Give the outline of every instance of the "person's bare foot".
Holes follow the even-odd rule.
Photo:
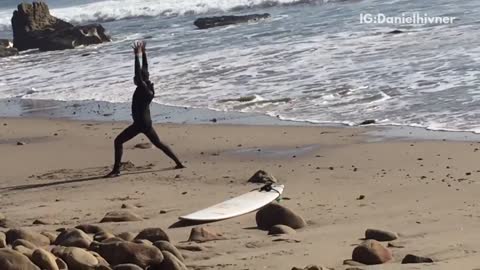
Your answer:
[[[104,178],[111,178],[120,176],[120,171],[114,170],[112,171],[108,174],[103,177]]]
[[[182,164],[177,164],[175,167],[175,169],[182,169],[187,167]]]

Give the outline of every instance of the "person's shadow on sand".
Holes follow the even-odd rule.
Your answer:
[[[12,191],[19,191],[40,188],[69,184],[96,180],[100,180],[102,179],[107,181],[114,180],[118,181],[118,177],[116,178],[105,178],[105,173],[100,173],[100,175],[96,175],[92,176],[76,178],[66,179],[59,181],[50,182],[46,183],[33,184],[21,185],[12,186],[0,188],[0,193]],[[175,168],[167,168],[156,170],[140,170],[129,172],[122,173],[120,177],[122,176],[142,174],[175,170]]]

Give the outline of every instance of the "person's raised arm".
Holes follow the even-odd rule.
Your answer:
[[[134,75],[136,79],[137,83],[138,82],[142,81],[142,76],[140,66],[139,53],[140,55],[140,44],[138,43],[134,43],[134,44],[132,47],[134,51],[135,58],[134,71]]]
[[[142,58],[142,73],[144,77],[144,80],[149,80],[148,64],[146,50],[146,43],[144,40],[141,44]]]

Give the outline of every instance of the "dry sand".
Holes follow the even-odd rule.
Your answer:
[[[141,135],[125,145],[124,161],[131,161],[137,166],[117,178],[105,179],[97,177],[109,172],[113,157],[113,138],[128,124],[67,121],[59,120],[9,118],[0,120],[0,212],[25,227],[40,231],[53,231],[58,228],[99,222],[106,212],[119,209],[123,203],[139,207],[132,210],[146,219],[140,222],[108,223],[102,225],[117,233],[125,231],[137,232],[146,227],[163,227],[176,244],[187,240],[191,227],[167,229],[178,217],[251,190],[254,186],[245,181],[259,169],[267,170],[286,186],[282,203],[306,219],[309,225],[293,236],[278,238],[256,229],[254,213],[207,225],[215,230],[223,233],[227,240],[205,243],[207,251],[187,253],[187,264],[193,269],[288,269],[314,264],[343,269],[342,261],[351,258],[351,252],[367,228],[384,229],[400,233],[399,244],[406,247],[392,249],[396,262],[362,269],[473,269],[480,266],[480,212],[478,207],[479,143],[446,141],[410,141],[390,140],[371,143],[364,134],[365,128],[346,128],[208,125],[156,125],[160,137],[169,143],[188,168],[181,170],[172,170],[173,164],[157,149],[132,149],[135,144],[147,140]],[[435,264],[402,266],[398,263],[408,253],[434,258]],[[51,220],[55,225],[31,225],[35,219]],[[27,143],[17,147],[18,140]],[[361,195],[366,197],[362,200],[356,200]]]

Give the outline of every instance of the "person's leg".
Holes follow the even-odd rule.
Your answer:
[[[109,177],[118,176],[120,173],[120,168],[121,160],[123,153],[123,144],[131,139],[140,133],[139,129],[133,125],[130,125],[117,136],[114,141],[114,152],[115,150],[114,156],[115,162],[114,160],[114,165],[112,171],[105,177]]]
[[[165,144],[161,142],[155,130],[154,130],[152,126],[151,128],[147,129],[144,133],[152,143],[154,145],[161,150],[176,163],[176,167],[177,169],[184,168],[186,168],[176,156],[170,148],[170,147]]]

